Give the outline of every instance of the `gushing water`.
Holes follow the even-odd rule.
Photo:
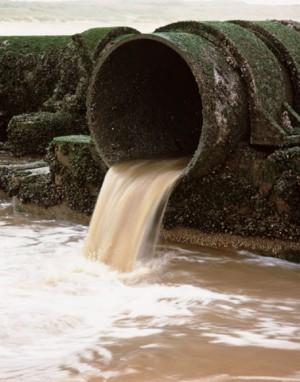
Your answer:
[[[163,160],[131,161],[113,166],[108,172],[100,192],[91,222],[84,250],[87,257],[101,261],[120,271],[131,271],[137,258],[147,255],[151,256],[158,238],[161,220],[173,186],[182,173],[187,161],[186,159],[178,159],[174,160]]]

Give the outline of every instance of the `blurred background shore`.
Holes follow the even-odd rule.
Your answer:
[[[0,35],[71,34],[80,32],[98,26],[110,26],[127,25],[138,29],[143,32],[151,32],[157,27],[177,20],[218,20],[243,19],[289,19],[300,20],[300,0],[229,0],[225,2],[220,0],[150,0],[141,2],[137,0],[67,0],[63,1],[47,0],[34,1],[0,0]]]

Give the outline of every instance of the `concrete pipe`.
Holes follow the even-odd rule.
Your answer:
[[[125,160],[145,158],[159,158],[181,156],[192,156],[187,170],[190,174],[205,175],[213,168],[223,163],[230,152],[234,151],[239,141],[247,139],[247,143],[271,150],[280,147],[300,144],[299,91],[300,34],[295,29],[278,22],[251,22],[233,21],[229,22],[178,22],[157,29],[154,34],[125,36],[112,42],[100,55],[93,74],[88,99],[88,117],[91,131],[103,160],[109,165]]]
[[[292,125],[290,112],[287,108],[293,101],[293,95],[290,82],[290,78],[278,57],[269,47],[262,35],[258,35],[244,22],[227,22],[179,22],[160,28],[156,32],[166,32],[170,31],[185,32],[199,35],[206,38],[221,49],[226,56],[238,70],[246,88],[249,103],[250,121],[250,142],[256,145],[278,147],[300,144],[300,138],[297,124]],[[277,30],[277,33],[286,44],[286,50],[293,51],[294,64],[295,68],[298,55],[296,51],[299,43],[299,33],[293,30],[287,38],[287,27],[282,26],[279,31],[280,24],[274,22],[273,29],[269,24],[269,29]],[[293,37],[297,42],[292,43]]]
[[[254,32],[258,38],[262,39],[269,48],[274,54],[282,65],[282,69],[286,79],[286,84],[291,87],[292,97],[288,106],[294,109],[293,112],[298,114],[298,121],[300,121],[299,112],[300,114],[300,38],[299,33],[293,28],[278,22],[264,21],[253,22],[247,21],[235,21],[233,22]]]
[[[189,174],[202,175],[221,163],[241,139],[246,138],[248,125],[247,99],[243,84],[238,72],[228,62],[220,49],[205,38],[196,34],[167,32],[145,35],[134,35],[115,40],[110,46],[104,49],[97,62],[90,86],[88,98],[88,116],[90,129],[102,158],[109,166],[122,161],[134,159],[160,158],[188,156],[192,158],[187,169]]]

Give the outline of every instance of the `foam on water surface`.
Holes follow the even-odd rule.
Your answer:
[[[84,226],[56,221],[38,220],[16,213],[6,201],[0,208],[1,232],[0,275],[0,381],[37,382],[44,380],[51,382],[111,381],[115,382],[194,381],[272,380],[299,381],[300,325],[299,266],[250,254],[160,245],[154,258],[138,262],[134,271],[126,274],[119,273],[100,263],[91,261],[82,256],[81,249],[87,230]]]

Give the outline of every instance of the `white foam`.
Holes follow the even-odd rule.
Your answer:
[[[189,341],[193,338],[201,343],[221,343],[228,346],[253,347],[299,351],[300,347],[299,301],[295,299],[260,299],[246,294],[231,293],[199,283],[193,283],[188,274],[179,283],[166,281],[171,264],[184,264],[185,260],[180,257],[181,250],[161,249],[160,258],[156,258],[136,269],[125,277],[103,265],[85,259],[80,252],[86,228],[81,226],[48,221],[35,221],[17,215],[18,225],[13,225],[13,218],[3,219],[0,234],[1,245],[0,264],[0,380],[18,382],[70,382],[84,382],[90,376],[99,376],[103,380],[137,372],[131,365],[117,369],[111,367],[117,360],[112,347],[120,343],[138,343],[137,348],[152,351],[166,345],[158,340],[172,328],[169,334],[174,341]],[[207,260],[203,263],[194,262],[194,267],[212,264],[206,253]],[[211,376],[210,381],[226,380],[226,376]],[[68,368],[77,370],[76,378],[69,373]],[[218,285],[218,279],[211,279],[211,285]],[[99,361],[96,367],[93,363],[95,356]],[[183,251],[183,258],[188,255]],[[233,380],[230,375],[227,380]]]

